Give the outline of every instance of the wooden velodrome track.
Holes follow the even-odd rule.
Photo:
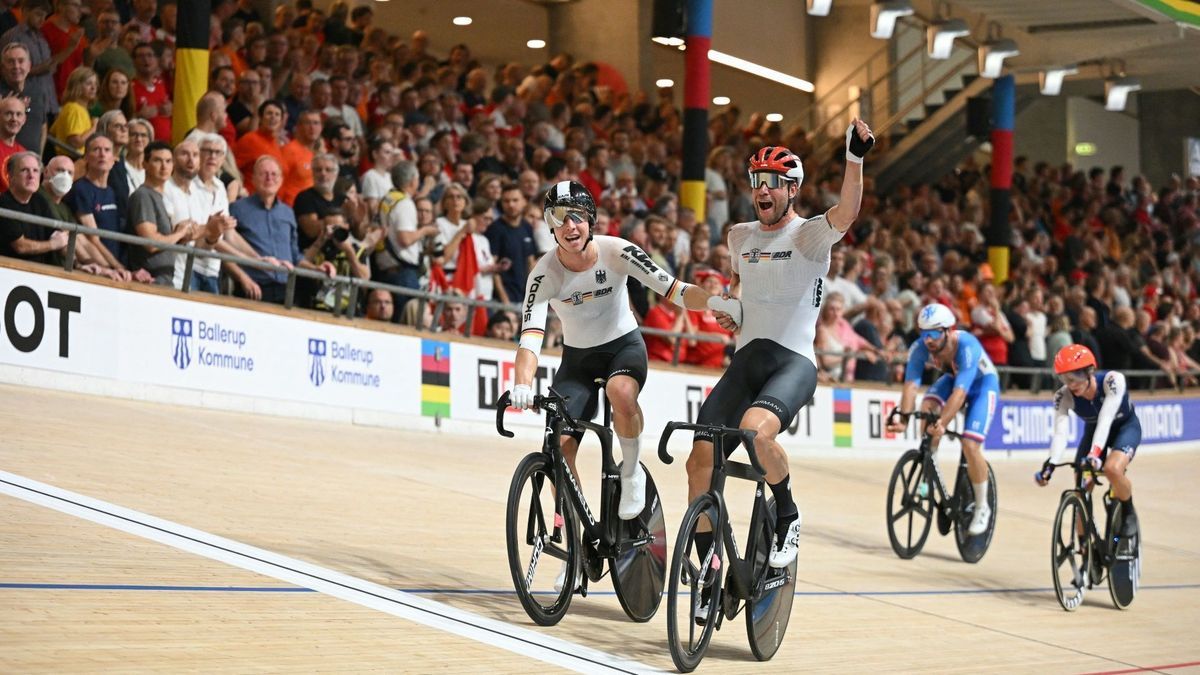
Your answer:
[[[511,472],[530,446],[518,440],[418,433],[200,410],[0,385],[0,479],[0,627],[0,672],[217,671],[551,672],[673,669],[665,641],[665,610],[645,625],[628,622],[604,578],[555,628],[538,628],[528,620],[511,590],[503,537],[504,505]],[[919,558],[901,562],[888,547],[883,514],[887,479],[894,459],[792,459],[793,483],[805,516],[796,599],[787,639],[772,662],[756,663],[748,648],[741,616],[718,633],[700,672],[903,671],[1173,672],[1200,665],[1200,453],[1141,453],[1131,470],[1146,539],[1142,590],[1128,612],[1113,610],[1105,587],[1094,589],[1076,613],[1062,612],[1051,591],[1048,556],[1052,515],[1066,475],[1040,490],[1030,480],[1042,457],[992,458],[1001,491],[998,528],[991,550],[977,566],[961,563],[951,539],[933,535]],[[683,463],[667,466],[645,457],[662,491],[671,541],[685,506]],[[115,508],[36,494],[12,476],[42,492],[65,490],[137,512],[101,525],[86,516]],[[179,539],[174,524],[134,533],[143,513],[200,531]],[[594,450],[580,462],[589,497],[595,499],[597,467]],[[745,508],[749,492],[730,493],[733,509]],[[236,542],[203,543],[211,534]],[[297,568],[308,577],[285,582]]]

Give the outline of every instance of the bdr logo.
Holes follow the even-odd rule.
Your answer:
[[[45,335],[46,321],[46,307],[58,311],[58,357],[69,358],[70,331],[70,314],[81,313],[81,297],[48,291],[45,306],[35,290],[27,286],[17,286],[10,291],[4,303],[3,319],[4,331],[10,344],[17,350],[24,353],[32,353],[40,347]],[[27,305],[32,311],[32,326],[26,321],[22,321],[22,326],[18,326],[17,315],[21,305]],[[29,330],[22,332],[23,327]]]
[[[497,401],[503,392],[511,389],[514,383],[515,369],[514,363],[506,361],[502,362],[480,358],[477,369],[477,405],[480,410],[494,410]],[[553,379],[556,369],[550,369],[545,366],[538,366],[534,374],[533,391],[539,394],[544,394]]]

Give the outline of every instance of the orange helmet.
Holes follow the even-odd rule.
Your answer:
[[[749,173],[767,171],[782,174],[788,178],[799,183],[803,181],[804,173],[801,159],[784,146],[767,146],[762,148],[749,159]]]
[[[1054,360],[1054,369],[1056,374],[1062,374],[1082,369],[1088,367],[1096,367],[1097,363],[1093,353],[1088,347],[1080,344],[1070,344],[1059,350]]]

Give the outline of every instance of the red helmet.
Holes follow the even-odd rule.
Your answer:
[[[798,183],[802,182],[804,175],[803,167],[800,158],[785,147],[779,146],[768,146],[762,148],[749,159],[749,173],[767,171],[782,174]]]
[[[1062,374],[1090,367],[1095,368],[1097,363],[1093,353],[1088,347],[1080,344],[1070,344],[1059,350],[1054,360],[1054,369],[1056,374]]]

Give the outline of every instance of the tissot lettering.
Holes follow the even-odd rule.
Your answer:
[[[81,297],[48,291],[45,306],[35,290],[27,286],[17,286],[10,291],[4,303],[3,320],[5,334],[10,344],[18,351],[29,354],[40,347],[45,336],[47,307],[58,311],[58,357],[69,358],[70,334],[70,314],[81,313]],[[32,325],[16,319],[22,305],[27,305],[32,314]]]

